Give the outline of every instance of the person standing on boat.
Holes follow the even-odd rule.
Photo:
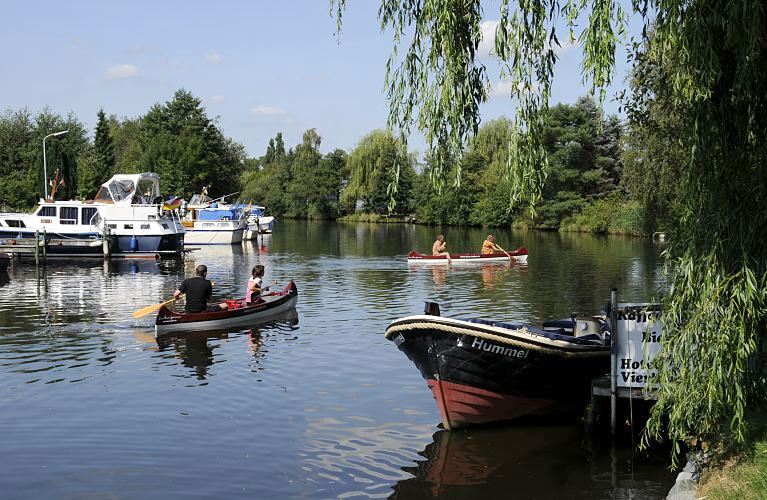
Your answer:
[[[501,249],[494,242],[494,236],[491,234],[489,234],[486,239],[483,243],[481,253],[484,254],[492,254],[496,252],[496,251]]]
[[[436,239],[433,245],[432,251],[432,255],[436,256],[441,255],[445,255],[449,253],[445,251],[446,247],[446,243],[444,240],[444,235],[439,234]]]
[[[224,303],[208,306],[207,302],[212,298],[212,283],[206,279],[207,271],[207,266],[203,265],[198,265],[195,270],[196,276],[192,278],[185,279],[179,287],[174,293],[174,298],[178,299],[182,294],[186,294],[185,312],[190,313],[197,313],[206,311],[211,312],[219,311],[228,309],[228,305]]]
[[[263,288],[263,282],[262,280],[264,275],[265,269],[263,265],[255,265],[252,270],[252,277],[248,279],[246,295],[246,305],[248,305],[259,300],[262,292],[268,290],[268,287]]]

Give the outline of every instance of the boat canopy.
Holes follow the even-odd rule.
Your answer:
[[[108,181],[101,186],[94,200],[101,203],[109,203],[122,205],[143,204],[151,204],[156,198],[160,196],[159,181],[159,176],[154,173],[147,172],[138,174],[119,174],[114,176]]]

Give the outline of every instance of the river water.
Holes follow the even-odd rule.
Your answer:
[[[444,316],[466,313],[490,319],[538,322],[579,312],[599,313],[616,286],[622,301],[649,301],[662,285],[659,268],[659,247],[640,239],[532,232],[496,232],[496,241],[509,250],[525,245],[530,252],[527,265],[494,264],[442,267],[409,266],[404,257],[410,249],[429,250],[439,227],[287,221],[278,223],[274,234],[236,247],[211,247],[192,252],[184,261],[60,262],[38,271],[31,265],[14,265],[0,276],[0,497],[5,498],[381,498],[570,498],[641,499],[662,498],[674,482],[665,453],[649,455],[633,452],[630,443],[617,445],[585,435],[578,424],[516,425],[452,432],[441,431],[437,407],[417,369],[382,335],[388,323],[398,317],[422,312],[425,299],[439,301]],[[252,265],[266,266],[265,282],[295,280],[300,294],[296,313],[266,324],[156,342],[150,317],[134,321],[131,311],[169,297],[177,285],[200,263],[207,264],[218,297],[241,296]],[[443,228],[450,252],[477,251],[486,234],[479,229]]]

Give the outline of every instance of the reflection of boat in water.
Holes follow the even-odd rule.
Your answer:
[[[197,378],[203,379],[207,374],[208,367],[214,363],[214,356],[213,349],[208,342],[214,340],[223,340],[236,337],[240,334],[247,334],[249,349],[255,358],[264,357],[261,351],[264,341],[263,335],[270,331],[287,327],[292,328],[298,324],[298,313],[293,309],[275,318],[264,321],[256,321],[250,324],[234,328],[196,332],[175,336],[164,336],[154,339],[160,352],[173,347],[184,365],[194,370]]]
[[[6,270],[7,269],[11,259],[10,255],[5,253],[0,253],[0,272],[2,272]]]
[[[296,307],[298,296],[297,286],[291,280],[283,290],[262,295],[261,300],[250,305],[245,305],[243,300],[227,300],[229,310],[213,311],[208,311],[197,313],[175,312],[165,306],[158,311],[155,323],[155,328],[157,336],[194,331],[203,331],[213,329],[229,328],[241,325],[253,324],[255,322],[271,319]]]
[[[0,287],[4,286],[10,283],[10,277],[7,271],[3,270],[1,271],[0,272]]]
[[[449,260],[447,255],[433,255],[423,254],[413,251],[408,254],[407,260],[409,264],[478,264],[492,262],[527,261],[528,251],[525,247],[521,247],[515,250],[507,252],[499,252],[490,254],[472,253],[449,253]]]
[[[585,438],[577,426],[527,426],[486,428],[463,432],[437,431],[432,440],[419,454],[426,459],[417,461],[415,466],[403,468],[414,477],[398,481],[390,498],[508,498],[521,499],[664,498],[674,480],[664,461],[653,456],[636,456],[630,447],[606,449],[611,444]]]
[[[471,318],[440,318],[436,303],[428,303],[436,309],[436,315],[410,316],[393,321],[386,330],[386,338],[396,344],[416,366],[432,391],[440,411],[443,425],[448,429],[518,418],[524,416],[558,416],[577,413],[588,399],[591,380],[609,371],[609,342],[605,341],[603,333],[604,324],[599,318],[585,317],[544,323],[543,328]]]

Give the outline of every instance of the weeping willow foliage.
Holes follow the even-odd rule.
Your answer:
[[[739,443],[745,439],[750,409],[764,402],[765,386],[764,346],[767,308],[765,148],[767,144],[767,59],[767,25],[763,0],[633,0],[632,11],[644,21],[643,37],[649,44],[649,54],[660,66],[670,57],[679,62],[667,69],[670,92],[680,115],[680,143],[687,147],[685,163],[680,170],[678,229],[665,256],[669,283],[664,309],[665,347],[658,361],[659,399],[647,428],[646,440],[666,432],[677,444],[691,438]],[[429,141],[431,158],[450,157],[478,130],[480,104],[487,99],[488,75],[478,57],[483,11],[479,0],[380,0],[379,17],[382,30],[393,32],[394,49],[386,66],[386,87],[390,103],[389,125],[406,135],[414,123]],[[546,159],[540,140],[544,114],[550,97],[560,33],[580,42],[583,77],[602,98],[613,76],[616,45],[622,42],[628,17],[616,0],[501,0],[495,39],[495,56],[510,85],[515,119],[506,172],[511,181],[510,198],[513,204],[526,199],[533,210],[545,178]],[[347,0],[331,0],[339,25]],[[444,179],[447,172],[436,160],[433,171],[436,180]]]

